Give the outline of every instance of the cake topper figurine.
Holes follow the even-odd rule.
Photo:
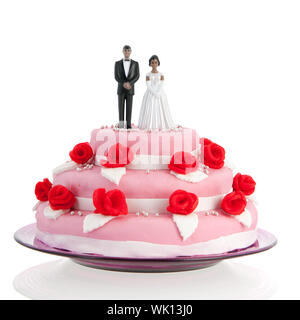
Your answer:
[[[128,44],[123,47],[123,52],[124,58],[116,62],[114,71],[115,79],[118,83],[118,88],[117,92],[118,96],[119,122],[119,128],[124,128],[131,129],[132,103],[133,103],[134,87],[135,82],[139,79],[139,64],[135,61],[130,58],[131,52],[131,48]],[[125,101],[126,103],[126,123],[124,120]]]
[[[147,89],[144,95],[140,112],[138,126],[141,129],[171,129],[176,127],[172,119],[169,109],[167,98],[163,88],[164,79],[164,75],[157,69],[160,64],[160,61],[157,55],[152,55],[149,60],[149,65],[153,69],[146,76],[146,81]]]

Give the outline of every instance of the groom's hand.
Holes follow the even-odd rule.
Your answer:
[[[132,89],[131,88],[131,86],[129,82],[125,82],[123,85],[124,88],[128,90]]]

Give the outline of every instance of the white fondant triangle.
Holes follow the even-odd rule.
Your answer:
[[[244,225],[244,226],[249,227],[251,226],[252,222],[252,217],[250,212],[246,209],[245,209],[243,213],[239,215],[234,216],[234,218]]]
[[[68,161],[58,166],[54,169],[53,170],[53,174],[57,174],[67,171],[75,169],[78,167],[78,164],[73,161]]]
[[[70,211],[69,209],[65,210],[54,210],[49,206],[44,209],[44,216],[49,219],[53,219],[55,220],[62,215]]]
[[[200,181],[205,179],[209,176],[203,172],[199,170],[186,174],[180,174],[173,171],[171,171],[169,172],[178,178],[178,179],[189,182],[194,183],[200,182]]]
[[[230,160],[226,158],[225,161],[224,166],[225,166],[234,171],[236,168],[235,164]]]
[[[253,194],[249,196],[247,196],[247,200],[250,200],[255,206],[259,205],[257,200]]]
[[[192,213],[187,215],[173,214],[173,220],[175,223],[183,239],[184,240],[185,240],[194,233],[198,225],[198,216],[196,213]]]
[[[100,214],[90,214],[86,216],[83,223],[83,232],[86,233],[90,232],[101,227],[114,218],[116,217],[114,216],[108,216]]]
[[[126,174],[126,169],[125,167],[111,168],[103,168],[105,167],[101,168],[101,172],[102,176],[109,180],[117,185],[118,185],[122,177],[122,176]]]
[[[36,211],[41,203],[41,201],[38,201],[32,209],[32,211]]]

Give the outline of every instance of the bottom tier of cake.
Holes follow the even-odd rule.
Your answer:
[[[177,222],[173,214],[149,215],[130,213],[125,216],[120,216],[89,232],[84,229],[86,218],[92,212],[82,211],[72,211],[55,218],[49,218],[45,212],[50,205],[46,202],[39,206],[36,213],[37,225],[36,236],[39,240],[52,247],[80,253],[91,253],[103,255],[109,257],[140,258],[167,258],[183,256],[218,254],[248,247],[256,241],[257,210],[250,199],[246,208],[244,219],[239,216],[231,216],[219,209],[209,212],[195,212],[196,223],[192,232],[187,224]],[[184,236],[189,232],[189,237]]]

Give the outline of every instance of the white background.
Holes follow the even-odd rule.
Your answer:
[[[165,87],[174,121],[185,126],[196,128],[199,134],[214,140],[225,148],[228,156],[242,172],[253,176],[257,183],[256,196],[259,203],[259,226],[275,234],[280,242],[271,251],[235,260],[247,268],[254,267],[268,275],[276,289],[269,298],[300,298],[299,232],[300,228],[299,195],[299,172],[300,154],[299,150],[300,66],[300,1],[253,0],[249,1],[165,1],[63,1],[27,1],[1,0],[0,5],[0,63],[1,211],[0,244],[1,248],[0,299],[24,299],[14,289],[12,283],[15,276],[28,268],[57,258],[27,249],[14,242],[13,235],[17,229],[34,221],[34,214],[31,210],[36,201],[33,190],[36,182],[47,176],[51,178],[51,169],[68,159],[68,153],[76,143],[89,140],[91,130],[105,124],[115,124],[118,119],[116,85],[113,74],[114,61],[122,58],[122,46],[129,43],[132,48],[132,58],[140,63],[141,77],[136,86],[136,94],[134,98],[133,122],[137,123],[142,96],[145,90],[145,74],[149,71],[148,60],[152,54],[158,54],[161,61],[160,69],[165,75]],[[212,294],[205,297],[212,298],[217,279],[212,278],[207,285]],[[141,295],[132,291],[130,297],[137,298]],[[182,277],[183,273],[178,273],[174,279]],[[183,287],[182,300],[186,297]],[[203,291],[198,297],[205,298]]]

